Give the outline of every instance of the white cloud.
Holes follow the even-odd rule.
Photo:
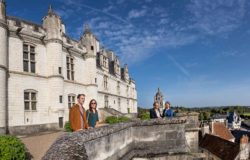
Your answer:
[[[217,36],[221,33],[229,32],[237,28],[242,23],[245,13],[245,0],[214,0],[213,2],[209,1],[191,0],[190,4],[183,6],[187,10],[182,10],[177,13],[184,16],[182,17],[172,17],[172,14],[168,13],[170,10],[165,6],[161,6],[158,4],[149,7],[145,2],[140,9],[133,9],[126,13],[122,14],[119,13],[125,10],[120,9],[118,14],[115,8],[125,2],[117,3],[110,2],[106,8],[100,9],[81,3],[76,0],[67,0],[73,8],[75,4],[82,9],[89,10],[96,13],[95,17],[91,18],[89,22],[95,35],[97,35],[101,42],[107,47],[115,51],[121,58],[123,63],[135,64],[136,63],[144,60],[157,53],[157,49],[173,48],[191,44],[204,37],[208,34],[210,35]],[[170,56],[168,57],[172,62],[185,76],[189,76],[190,74],[187,69],[193,66],[192,64],[180,65],[177,60]],[[74,35],[82,33],[82,25],[72,32]],[[127,15],[127,19],[120,17],[122,15]],[[128,21],[134,19],[141,22],[133,21]],[[114,14],[108,13],[112,10]],[[231,57],[235,53],[230,53]],[[223,53],[225,57],[227,53]],[[74,4],[72,2],[79,2]]]
[[[216,57],[222,58],[223,57],[241,57],[245,55],[246,54],[239,51],[233,50],[227,50],[229,51],[224,51],[216,55]]]
[[[214,35],[220,33],[227,32],[231,31],[235,29],[241,24],[245,14],[246,1],[244,0],[221,0],[207,1],[195,0],[191,0],[191,4],[189,4],[187,8],[193,17],[191,21],[194,23],[193,28],[198,30],[206,34]]]
[[[144,16],[145,16],[146,12],[146,9],[136,10],[135,9],[130,11],[129,11],[128,15],[128,19],[137,18]]]
[[[170,21],[166,18],[161,18],[163,19],[160,19],[159,23],[160,25],[165,24],[166,24]]]

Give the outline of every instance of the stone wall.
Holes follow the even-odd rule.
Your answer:
[[[43,158],[43,160],[55,159],[74,159],[97,160],[113,160],[122,159],[126,160],[136,158],[141,158],[154,157],[160,155],[189,155],[194,152],[198,151],[198,129],[198,114],[194,113],[188,113],[190,114],[181,115],[171,119],[159,119],[144,121],[138,120],[131,122],[111,125],[89,130],[65,134],[62,136],[52,145]]]

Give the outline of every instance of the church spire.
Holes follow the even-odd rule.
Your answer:
[[[90,25],[87,23],[85,23],[84,26],[84,34],[91,34],[92,33],[91,30]]]
[[[57,17],[57,15],[54,11],[51,4],[50,6],[49,4],[48,15],[56,15]]]
[[[49,14],[53,13],[52,6],[53,5],[49,5],[49,7],[48,14]]]

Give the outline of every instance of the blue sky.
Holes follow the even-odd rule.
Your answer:
[[[66,26],[66,30],[68,35],[75,39],[79,39],[82,32],[84,23],[89,23],[94,33],[106,48],[114,50],[119,56],[123,63],[128,63],[130,73],[136,81],[138,94],[138,102],[139,106],[148,107],[152,105],[154,95],[158,87],[163,91],[166,100],[170,101],[174,106],[179,105],[190,107],[201,106],[242,105],[250,105],[250,1],[246,0],[125,0],[55,0],[51,1],[47,0],[38,1],[30,0],[7,0],[8,10],[8,15],[21,17],[35,22],[40,23],[42,18],[47,12],[49,4],[52,4],[53,8],[61,17]]]

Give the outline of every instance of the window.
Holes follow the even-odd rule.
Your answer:
[[[74,61],[73,57],[67,56],[67,61],[66,59],[67,63],[67,79],[70,80],[74,80]]]
[[[37,95],[36,91],[27,90],[25,91],[24,92],[24,107],[25,111],[37,110],[36,109],[37,99]]]
[[[75,106],[75,95],[68,95],[68,106],[69,110],[74,104]]]
[[[118,98],[118,110],[121,111],[121,100],[122,99]]]
[[[104,89],[108,89],[108,76],[104,75]]]
[[[108,97],[109,96],[105,95],[104,100],[105,107],[108,108],[109,106],[108,107],[109,104]]]
[[[63,96],[61,94],[59,97],[59,103],[63,103]]]
[[[108,59],[105,57],[103,57],[103,66],[106,68],[108,68]]]
[[[127,100],[127,107],[128,113],[130,113],[129,100],[128,98]]]
[[[16,25],[17,27],[21,27],[21,22],[20,21],[16,21]]]
[[[34,31],[37,32],[39,32],[39,28],[36,24],[34,27]]]
[[[120,74],[120,66],[118,65],[117,64],[116,73]]]
[[[120,82],[118,80],[117,85],[117,93],[120,94]]]
[[[58,67],[58,73],[61,74],[62,74],[62,67]]]
[[[91,50],[94,50],[94,46],[91,46]]]
[[[23,47],[23,69],[26,73],[27,72],[35,73],[35,47],[30,45],[24,44]]]
[[[68,44],[72,44],[71,43],[70,39],[67,38],[66,40]]]

